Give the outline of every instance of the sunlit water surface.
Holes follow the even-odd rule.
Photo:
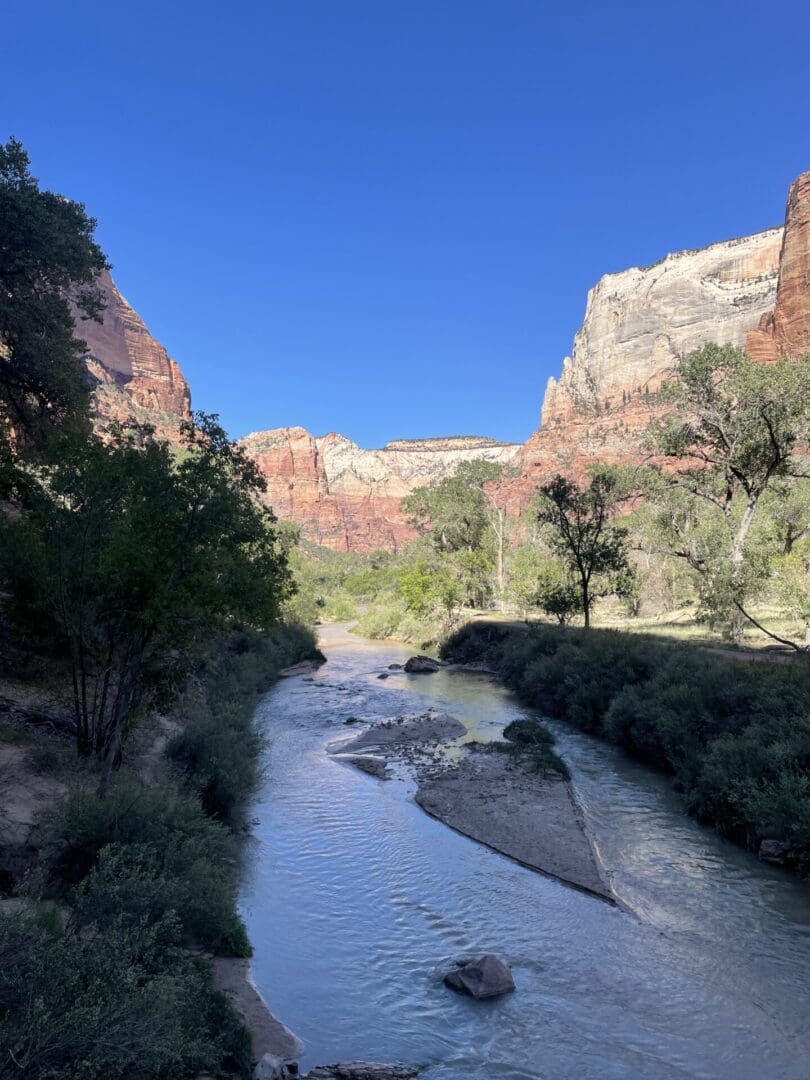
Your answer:
[[[474,1080],[478,1078],[723,1078],[763,1080],[810,1079],[810,898],[807,888],[687,819],[667,781],[628,760],[613,748],[552,722],[598,851],[627,910],[609,906],[500,857],[428,817],[412,801],[412,784],[402,779],[381,782],[326,756],[324,745],[351,732],[346,717],[379,718],[436,707],[461,719],[473,737],[490,738],[526,709],[487,676],[450,670],[427,676],[376,677],[388,664],[405,660],[410,650],[390,643],[369,643],[331,627],[322,634],[328,661],[309,682],[300,677],[282,681],[262,700],[258,716],[271,741],[266,778],[255,808],[256,827],[241,904],[255,950],[254,978],[273,1011],[306,1042],[302,1066],[355,1058],[424,1063],[424,1080]],[[511,963],[518,991],[494,1002],[477,1003],[444,989],[440,978],[454,956],[494,951]]]

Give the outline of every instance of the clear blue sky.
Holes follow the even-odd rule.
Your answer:
[[[217,1],[4,0],[1,134],[21,137],[44,184],[87,203],[121,289],[184,368],[198,408],[219,412],[232,434],[298,423],[318,434],[337,429],[369,447],[394,438],[473,432],[518,441],[535,429],[546,377],[557,373],[583,314],[586,290],[605,272],[654,261],[667,252],[758,230],[781,222],[788,183],[810,165],[810,6],[805,1],[549,2],[537,0],[243,0]]]

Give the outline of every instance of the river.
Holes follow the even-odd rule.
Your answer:
[[[364,642],[339,628],[324,628],[322,646],[329,660],[310,680],[298,677],[279,682],[261,701],[258,718],[270,740],[266,778],[254,808],[255,828],[241,904],[254,948],[254,977],[270,1008],[306,1043],[302,1066],[353,1059],[423,1063],[423,1080],[673,1078],[731,1078],[735,1080],[810,1079],[810,890],[786,873],[766,866],[685,817],[668,782],[605,744],[551,721],[597,849],[623,907],[612,907],[499,856],[425,815],[413,802],[411,782],[402,778],[382,782],[326,757],[325,744],[349,733],[346,717],[379,718],[436,708],[460,718],[472,738],[489,739],[527,710],[492,679],[453,669],[426,676],[376,675],[414,651],[396,644]],[[517,991],[496,1001],[477,1003],[445,989],[440,978],[456,956],[494,951],[512,965]]]

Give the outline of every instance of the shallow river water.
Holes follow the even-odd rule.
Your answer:
[[[487,676],[451,670],[428,676],[376,675],[409,655],[408,647],[364,641],[328,627],[321,643],[329,661],[309,680],[299,677],[282,681],[260,702],[259,719],[271,741],[266,778],[255,808],[255,837],[241,903],[255,951],[254,977],[271,1010],[306,1042],[302,1065],[357,1059],[423,1063],[423,1080],[615,1078],[731,1078],[735,1080],[810,1079],[810,890],[779,870],[768,868],[685,817],[667,782],[608,745],[551,722],[597,848],[624,908],[614,908],[491,852],[424,814],[412,800],[412,784],[402,779],[381,782],[326,756],[326,744],[353,731],[342,724],[348,716],[379,718],[436,708],[460,718],[474,738],[489,739],[527,709]],[[455,956],[493,951],[511,963],[518,991],[497,1001],[478,1003],[443,988],[441,976]]]

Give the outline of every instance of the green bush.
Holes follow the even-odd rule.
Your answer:
[[[697,647],[609,630],[581,630],[542,626],[523,629],[470,624],[451,637],[441,652],[448,660],[483,660],[498,669],[507,684],[538,709],[612,741],[673,776],[690,812],[737,841],[756,847],[765,838],[782,840],[788,847],[787,859],[802,871],[810,869],[810,666],[800,660],[792,664],[743,663],[714,656]]]
[[[124,911],[135,896],[163,891],[163,898],[155,911],[156,919],[166,911],[175,911],[184,939],[225,955],[249,955],[249,945],[244,927],[235,910],[234,868],[238,855],[235,841],[225,826],[207,817],[196,797],[164,789],[149,788],[135,780],[119,776],[104,800],[88,789],[76,789],[61,808],[58,822],[54,824],[46,862],[47,886],[65,891],[68,886],[85,883],[77,892],[77,910],[86,913],[94,909]]]
[[[102,933],[58,932],[21,917],[0,917],[0,1039],[4,1060],[0,1067],[0,1075],[31,1080],[151,1080],[197,1076],[202,1070],[219,1077],[250,1076],[250,1041],[226,999],[212,988],[208,966],[180,948],[177,921],[170,915],[153,922],[110,919]]]
[[[198,793],[205,812],[235,828],[243,824],[245,804],[259,782],[263,739],[253,720],[258,694],[267,689],[283,668],[304,659],[323,659],[311,630],[298,624],[285,624],[268,634],[244,632],[234,636],[227,651],[207,673],[202,702],[195,697],[181,732],[170,741],[167,755],[181,769],[188,787]]]
[[[538,720],[531,718],[521,718],[510,723],[504,730],[503,735],[508,744],[512,744],[513,751],[535,771],[545,773],[557,773],[567,779],[570,774],[567,766],[553,749],[555,740],[551,732]]]

